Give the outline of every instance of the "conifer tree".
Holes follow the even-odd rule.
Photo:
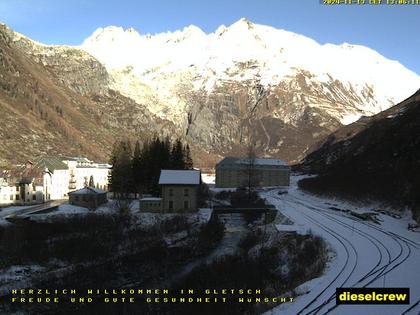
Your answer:
[[[158,183],[160,173],[162,169],[191,169],[193,166],[189,145],[183,145],[181,139],[177,139],[173,144],[168,137],[161,139],[155,136],[154,138],[141,144],[139,141],[136,141],[133,152],[129,141],[120,141],[115,143],[111,155],[110,162],[112,166],[111,175],[109,179],[109,185],[112,191],[118,196],[123,197],[130,192],[135,193],[146,193],[159,194],[160,189]]]
[[[184,168],[187,169],[192,169],[193,167],[193,162],[191,156],[190,148],[188,144],[187,144],[184,149]]]
[[[137,197],[137,193],[140,192],[143,182],[142,184],[143,172],[143,166],[141,146],[139,141],[136,141],[136,142],[131,163],[132,172],[131,177],[132,175],[132,181],[134,189],[135,197]]]
[[[128,193],[133,191],[132,183],[133,183],[132,179],[131,150],[131,145],[129,141],[120,141],[113,150],[111,160],[112,164],[111,177],[111,181],[110,183],[112,191],[119,197],[127,197]]]
[[[184,156],[184,152],[182,143],[180,139],[177,139],[175,143],[172,148],[171,155],[171,168],[176,169],[184,169],[185,167]]]
[[[89,187],[95,187],[93,175],[91,175],[89,181]]]

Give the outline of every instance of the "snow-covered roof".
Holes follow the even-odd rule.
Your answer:
[[[287,163],[279,159],[267,158],[256,158],[254,161],[255,164],[262,165],[287,165]],[[243,159],[238,163],[242,163],[249,164],[248,159]]]
[[[255,158],[252,162],[256,165],[260,165],[281,166],[287,166],[289,165],[285,162],[279,159],[271,158]],[[230,157],[226,157],[217,164],[249,164],[250,160],[247,158]]]
[[[275,226],[278,231],[281,232],[295,232],[298,234],[304,235],[308,233],[306,228],[302,225],[298,225],[292,224],[293,225],[281,224],[276,224]]]
[[[86,163],[90,163],[93,161],[91,161],[85,157],[65,157],[64,156],[63,161],[73,161]]]
[[[105,191],[97,188],[91,187],[84,187],[86,188],[79,189],[68,193],[68,195],[75,194],[104,194],[107,192]]]
[[[159,180],[159,184],[179,184],[198,185],[200,182],[200,171],[198,170],[161,170],[161,172]]]
[[[100,163],[96,164],[97,169],[98,168],[102,168],[109,169],[113,166],[112,165],[104,163]]]
[[[145,198],[141,198],[140,201],[160,201],[163,199],[159,197],[147,197]]]

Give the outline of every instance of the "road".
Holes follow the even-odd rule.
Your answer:
[[[324,275],[303,285],[300,289],[304,294],[296,298],[295,302],[280,306],[272,310],[269,314],[377,314],[383,315],[390,314],[420,314],[420,233],[411,232],[407,230],[408,218],[404,217],[399,219],[383,214],[379,215],[380,224],[362,220],[338,209],[365,212],[372,209],[355,206],[334,200],[315,197],[298,190],[294,184],[290,189],[288,194],[278,195],[278,189],[262,193],[263,197],[273,204],[286,216],[298,225],[325,239],[332,254]],[[335,306],[335,291],[337,287],[410,287],[410,305],[345,305]]]
[[[28,214],[45,210],[62,204],[68,201],[66,200],[52,200],[54,201],[49,201],[45,203],[37,205],[24,207],[14,207],[13,205],[9,210],[6,206],[6,208],[2,208],[2,211],[0,211],[0,219],[4,219],[9,216],[15,216]]]

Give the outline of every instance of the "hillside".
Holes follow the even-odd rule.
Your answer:
[[[57,50],[45,47],[45,51],[29,54],[26,45],[31,45],[30,41],[16,40],[15,33],[2,24],[0,30],[0,113],[0,165],[20,162],[38,155],[46,154],[85,155],[98,161],[107,161],[110,149],[115,140],[124,137],[145,137],[157,132],[161,128],[173,132],[173,123],[155,117],[146,108],[123,96],[119,92],[108,89],[106,84],[97,83],[99,79],[106,83],[108,79],[106,70],[97,60],[85,53],[70,47],[61,47]]]
[[[420,85],[420,77],[397,62],[387,59],[369,48],[345,43],[341,45],[320,44],[304,36],[241,19],[229,26],[220,26],[214,33],[206,34],[193,25],[178,31],[152,35],[112,26],[98,29],[78,47],[44,45],[13,31],[3,24],[0,27],[0,102],[2,113],[0,130],[1,134],[0,164],[14,163],[41,154],[85,155],[93,159],[107,161],[113,141],[121,138],[144,139],[156,134],[162,136],[179,137],[190,144],[195,164],[201,167],[213,167],[215,162],[223,156],[243,154],[251,139],[256,142],[256,154],[281,158],[291,163],[301,160],[312,146],[342,126],[362,116],[370,116],[388,108],[409,95]]]
[[[352,199],[358,199],[362,198],[386,201],[401,207],[406,206],[411,208],[419,220],[420,214],[420,90],[414,95],[397,105],[375,116],[363,118],[352,124],[341,128],[327,138],[320,146],[307,156],[299,167],[302,171],[318,174],[318,177],[305,179],[299,182],[300,187],[320,194],[333,194]]]

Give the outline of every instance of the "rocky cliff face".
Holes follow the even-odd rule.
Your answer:
[[[19,50],[25,54],[51,74],[57,79],[59,83],[71,89],[77,93],[82,95],[99,94],[103,94],[107,92],[110,81],[108,73],[105,67],[93,57],[82,50],[67,46],[47,46],[33,41],[20,34],[17,33],[6,27],[3,27],[2,31],[8,37],[14,48]]]
[[[366,47],[348,45],[320,45],[307,37],[241,20],[228,27],[221,26],[213,34],[205,34],[193,25],[179,31],[151,36],[138,34],[135,30],[112,27],[98,30],[79,47],[42,45],[14,32],[3,25],[0,29],[1,40],[0,97],[5,110],[3,132],[6,136],[1,157],[5,162],[15,158],[17,151],[28,157],[42,153],[84,154],[106,160],[111,144],[120,137],[139,138],[144,139],[152,135],[182,137],[191,144],[196,162],[199,166],[212,166],[222,155],[243,153],[250,142],[255,142],[258,155],[279,157],[293,164],[303,158],[310,147],[341,126],[363,115],[371,115],[387,108],[420,84],[420,78],[396,62],[388,60]]]
[[[256,87],[253,81],[240,84],[234,82],[221,84],[210,95],[204,94],[190,96],[187,121],[185,127],[188,138],[203,147],[211,147],[224,155],[239,153],[244,153],[251,142],[255,142],[258,153],[262,155],[278,156],[289,161],[295,161],[301,158],[306,150],[316,141],[329,134],[341,125],[337,119],[325,114],[317,107],[303,106],[293,100],[293,90],[286,93],[280,86],[269,91],[261,87]]]

